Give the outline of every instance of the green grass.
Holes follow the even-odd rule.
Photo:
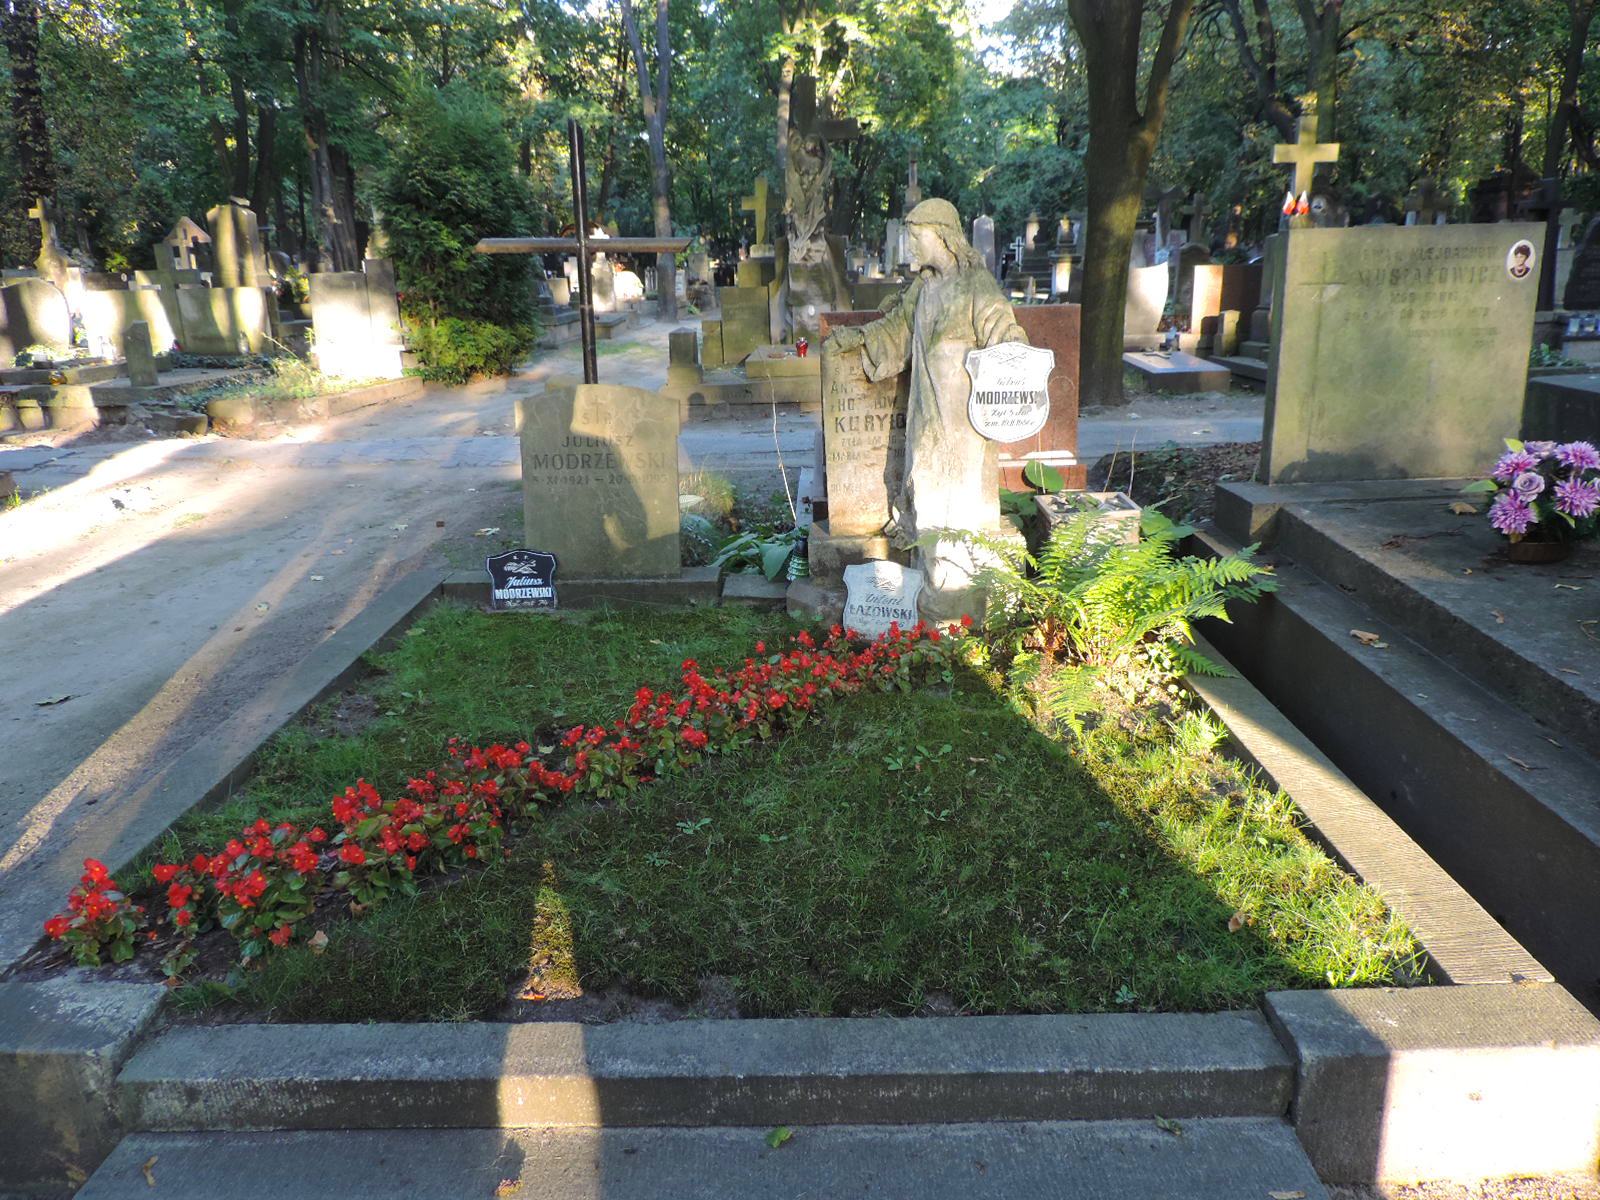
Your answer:
[[[1047,736],[1009,706],[988,673],[963,668],[950,688],[848,699],[798,734],[640,790],[623,807],[570,806],[520,836],[510,860],[356,919],[332,922],[325,954],[292,947],[249,976],[242,998],[283,1018],[322,1020],[468,1019],[492,1014],[533,963],[558,990],[622,984],[636,992],[692,1002],[705,976],[731,978],[745,1015],[917,1012],[933,1000],[968,1011],[1212,1010],[1250,1004],[1264,989],[1397,981],[1413,972],[1417,946],[1374,895],[1343,874],[1301,834],[1293,806],[1214,754],[1217,731],[1201,718],[1147,719],[1132,731],[1110,722],[1072,746]],[[381,716],[354,737],[319,737],[301,727],[275,740],[249,790],[223,810],[189,820],[172,836],[184,848],[217,843],[258,812],[312,820],[357,775],[384,787],[437,761],[447,735],[507,739],[621,711],[638,685],[672,683],[682,657],[726,664],[791,627],[785,619],[736,611],[495,617],[447,607],[431,614],[366,683]]]

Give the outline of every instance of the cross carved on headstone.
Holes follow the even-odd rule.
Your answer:
[[[752,211],[755,216],[755,236],[751,245],[768,245],[768,220],[770,201],[769,185],[766,176],[762,175],[756,181],[753,195],[741,199],[741,211]]]
[[[1319,164],[1337,162],[1340,150],[1340,143],[1319,143],[1317,139],[1318,117],[1315,98],[1307,98],[1297,125],[1297,138],[1294,144],[1279,144],[1274,149],[1274,163],[1279,164],[1292,164],[1294,168],[1293,192],[1295,196],[1309,196],[1314,187],[1315,170]]]

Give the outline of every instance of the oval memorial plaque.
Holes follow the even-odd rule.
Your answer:
[[[1044,428],[1050,412],[1048,384],[1055,357],[1052,350],[1016,342],[1008,342],[967,353],[966,368],[972,379],[972,389],[968,404],[969,419],[975,430],[987,439],[1003,443],[1016,442],[1035,436]]]

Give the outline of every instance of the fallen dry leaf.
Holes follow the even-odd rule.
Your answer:
[[[53,706],[66,702],[72,698],[72,694],[59,694],[35,701],[35,705],[39,707]]]
[[[1561,590],[1582,591],[1581,586],[1562,583],[1558,583],[1554,585],[1554,590]]]
[[[1230,917],[1227,926],[1229,933],[1235,933],[1247,923],[1246,915],[1241,911],[1237,911]]]
[[[317,930],[308,941],[308,946],[314,954],[321,954],[326,948],[329,942],[329,938],[325,931]]]
[[[1450,512],[1457,515],[1476,515],[1480,510],[1471,504],[1461,501],[1456,501],[1448,506]]]
[[[501,1197],[512,1196],[520,1187],[520,1181],[513,1179],[505,1179],[500,1182],[496,1189],[495,1195]]]
[[[148,1187],[153,1188],[156,1186],[155,1178],[153,1172],[153,1168],[158,1160],[158,1156],[152,1154],[142,1165],[141,1169],[146,1183]]]
[[[1303,1190],[1282,1191],[1275,1190],[1267,1192],[1270,1200],[1305,1200],[1306,1194]]]
[[[1179,1122],[1165,1118],[1158,1115],[1153,1118],[1156,1126],[1161,1130],[1175,1137],[1181,1137],[1183,1133],[1182,1127]]]
[[[324,576],[317,574],[313,574],[308,577],[312,581],[324,581]]]
[[[1530,771],[1536,768],[1516,756],[1507,753],[1506,756],[1509,761],[1526,771]]]
[[[1388,643],[1381,640],[1381,636],[1374,632],[1352,629],[1350,632],[1353,637],[1364,645],[1372,648],[1383,649],[1388,647]]]
[[[1504,624],[1505,620],[1504,614],[1498,610],[1491,610],[1491,614],[1495,619],[1497,624]]]

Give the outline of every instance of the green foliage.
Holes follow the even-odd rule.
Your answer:
[[[769,526],[760,526],[732,534],[723,541],[712,564],[729,573],[760,573],[770,580],[776,580],[783,575],[790,557],[805,532],[799,528],[775,529]]]
[[[503,364],[533,319],[532,259],[525,255],[482,255],[473,249],[482,237],[510,235],[530,229],[534,211],[529,190],[517,172],[514,151],[499,104],[463,81],[437,91],[416,87],[408,93],[396,127],[396,142],[378,186],[378,199],[395,264],[404,315],[420,331],[454,317],[460,321],[443,332],[423,332],[417,348],[425,363],[443,378],[459,378],[485,364]]]
[[[1070,517],[1057,525],[1036,558],[1009,541],[972,538],[995,559],[980,573],[979,582],[991,589],[986,628],[999,654],[1011,660],[1011,687],[1018,697],[1030,699],[1047,715],[1078,728],[1081,716],[1096,707],[1099,694],[1109,689],[1130,701],[1170,691],[1186,672],[1217,674],[1223,669],[1194,649],[1192,623],[1205,617],[1226,620],[1229,601],[1252,601],[1275,586],[1269,570],[1254,561],[1254,547],[1215,560],[1177,555],[1177,544],[1194,530],[1176,524],[1153,509],[1145,509],[1140,540],[1131,544],[1115,539],[1121,527],[1087,513]]]
[[[410,326],[408,340],[422,365],[419,372],[423,378],[447,383],[463,383],[476,376],[508,374],[532,349],[537,333],[534,326],[524,323],[505,326],[486,320],[445,316],[432,321],[418,321]]]

